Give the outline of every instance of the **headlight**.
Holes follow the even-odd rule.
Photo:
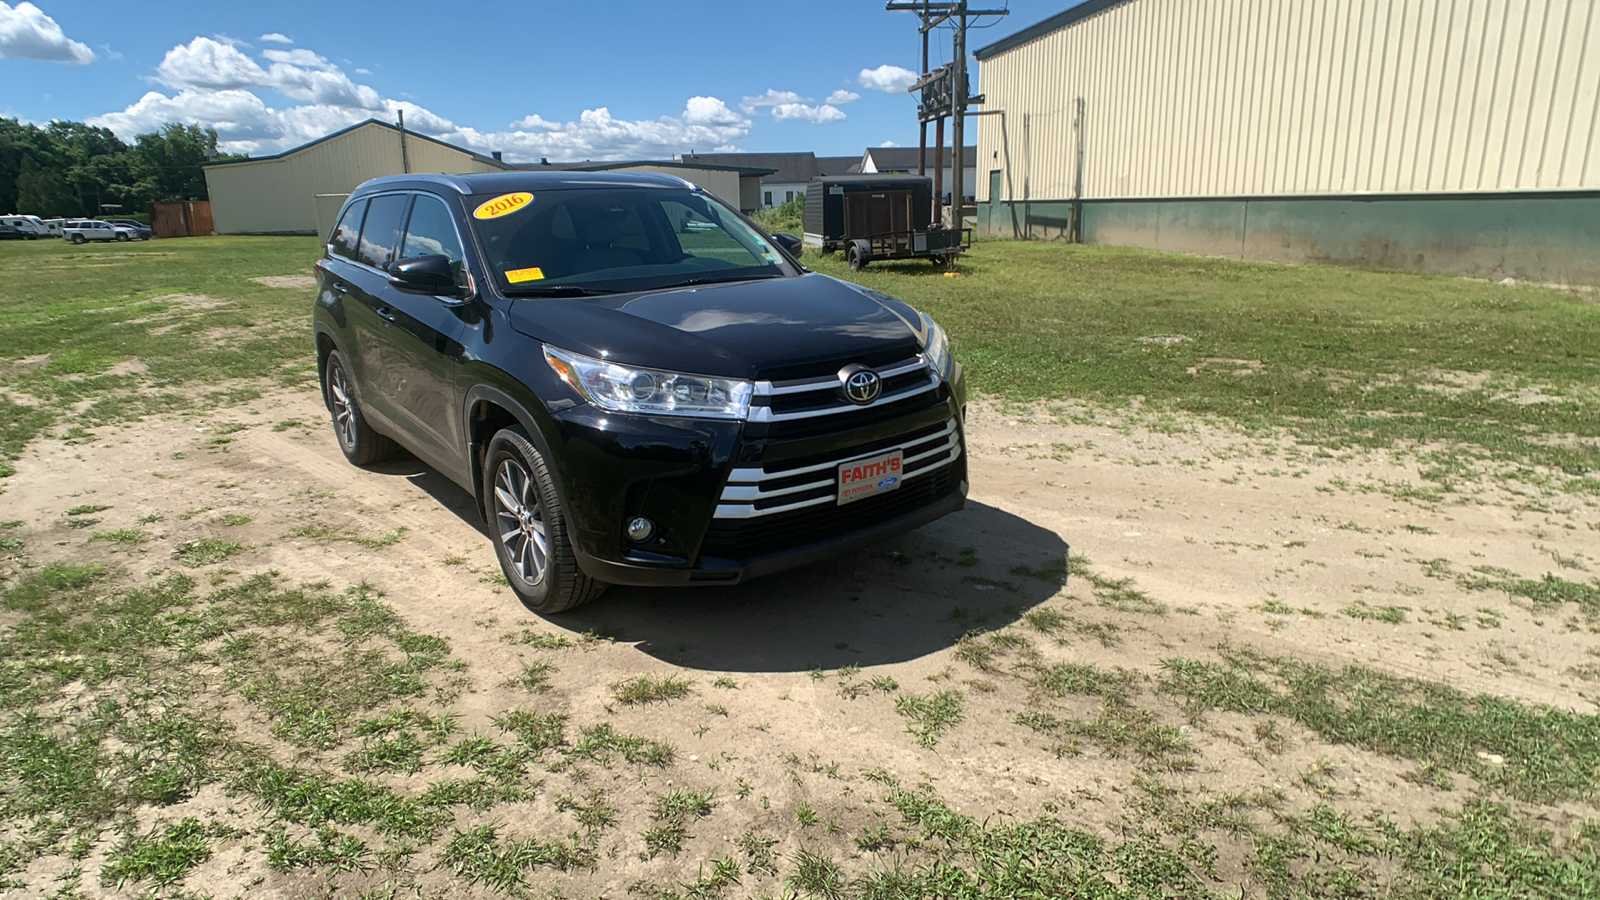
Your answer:
[[[624,366],[545,345],[544,358],[561,378],[597,407],[611,412],[745,419],[748,413],[752,388],[751,382]]]
[[[947,378],[949,373],[950,354],[947,335],[942,328],[924,312],[921,317],[925,327],[926,337],[923,350],[930,368],[942,378]]]

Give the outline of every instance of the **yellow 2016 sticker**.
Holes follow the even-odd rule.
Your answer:
[[[528,204],[534,198],[530,192],[516,192],[498,196],[482,203],[473,212],[474,217],[481,220],[497,218],[514,212]]]
[[[507,281],[512,284],[529,281],[541,280],[545,277],[540,267],[529,267],[520,269],[508,270],[505,273]]]

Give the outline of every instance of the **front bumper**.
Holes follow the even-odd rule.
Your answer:
[[[919,527],[964,507],[968,486],[963,420],[965,392],[959,366],[947,382],[835,418],[781,413],[748,422],[604,416],[582,404],[555,414],[559,436],[552,447],[563,485],[569,531],[580,568],[589,576],[611,584],[646,586],[727,584],[815,562]],[[836,464],[895,448],[905,451],[905,478],[897,489],[842,505],[836,503]],[[648,544],[631,544],[622,536],[623,523],[637,514],[654,520],[659,530]]]

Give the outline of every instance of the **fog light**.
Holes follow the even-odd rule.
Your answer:
[[[626,525],[626,535],[629,540],[636,543],[641,543],[647,541],[654,536],[656,529],[655,524],[647,518],[640,516],[629,520]]]

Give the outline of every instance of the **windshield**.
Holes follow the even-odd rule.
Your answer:
[[[653,289],[684,284],[777,277],[787,273],[780,251],[741,219],[710,196],[689,190],[650,188],[603,188],[469,197],[473,225],[493,271],[507,294],[535,294],[581,288],[585,293]]]

